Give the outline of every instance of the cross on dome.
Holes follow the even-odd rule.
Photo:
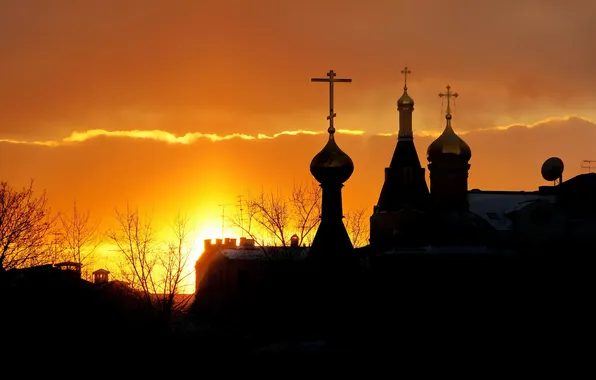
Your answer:
[[[451,112],[450,103],[450,99],[452,98],[456,98],[458,97],[458,93],[454,93],[449,89],[451,89],[450,85],[447,85],[446,88],[447,89],[446,93],[439,93],[439,97],[446,97],[447,99],[447,108],[446,112],[449,117]]]
[[[336,113],[334,111],[334,82],[352,82],[352,79],[335,78],[337,74],[331,69],[327,74],[328,78],[311,78],[312,82],[329,82],[329,115],[326,117],[329,121],[329,126],[328,131],[331,135],[335,133],[334,122],[334,118],[336,117]]]

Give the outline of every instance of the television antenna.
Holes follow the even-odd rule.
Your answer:
[[[237,198],[238,198],[239,210],[240,216],[239,218],[240,230],[242,236],[244,231],[243,226],[243,199],[242,201],[243,196],[242,195],[238,195]]]
[[[222,241],[223,241],[224,237],[225,221],[225,207],[229,205],[227,204],[219,204],[218,207],[222,207],[221,220]]]
[[[596,168],[596,160],[583,160],[582,163],[581,168],[587,170],[587,173],[592,173],[592,169],[595,168]]]

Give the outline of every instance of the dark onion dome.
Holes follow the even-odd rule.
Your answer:
[[[447,122],[443,133],[434,141],[429,146],[427,152],[427,157],[429,162],[433,162],[443,156],[449,154],[455,155],[461,157],[464,161],[469,161],[471,157],[471,150],[468,144],[455,133],[451,126],[451,121],[452,117],[450,113],[446,113],[446,118]]]
[[[323,184],[330,183],[336,183],[341,184],[348,180],[354,171],[354,165],[352,159],[338,147],[335,141],[333,133],[330,133],[328,142],[322,150],[311,160],[310,169],[311,173],[319,183]]]

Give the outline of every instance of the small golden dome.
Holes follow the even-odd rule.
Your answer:
[[[310,169],[311,173],[319,183],[323,184],[330,183],[336,183],[341,184],[348,180],[354,171],[354,165],[352,159],[338,147],[335,141],[333,133],[330,133],[328,142],[322,150],[311,160]]]
[[[432,162],[443,155],[448,154],[453,154],[458,156],[467,161],[469,161],[471,157],[471,150],[468,144],[459,137],[454,131],[451,126],[451,121],[452,117],[450,113],[447,113],[446,118],[447,121],[446,126],[442,134],[434,141],[429,145],[427,152],[427,157],[429,162]]]
[[[399,107],[408,106],[412,106],[414,105],[414,101],[409,95],[407,92],[407,88],[404,88],[404,92],[402,96],[399,99],[397,103],[398,108]]]
[[[403,106],[412,107],[414,104],[414,102],[407,92],[407,76],[412,72],[408,69],[407,65],[401,72],[404,76],[404,86],[403,90],[404,90],[403,94],[400,98],[397,103],[398,108],[405,107]]]

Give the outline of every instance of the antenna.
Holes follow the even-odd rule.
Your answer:
[[[583,160],[582,163],[581,168],[583,169],[587,169],[587,173],[592,173],[592,168],[595,167],[596,167],[596,160]]]
[[[239,195],[237,196],[239,205],[240,218],[239,222],[240,224],[241,236],[243,236],[243,230],[244,232],[243,225],[243,210],[242,195]]]
[[[222,231],[222,241],[224,238],[224,231],[225,223],[224,225],[225,217],[225,208],[227,204],[219,204],[218,207],[222,207],[222,215],[221,213],[222,223],[221,227]]]
[[[556,157],[551,157],[544,162],[541,169],[541,173],[543,178],[548,181],[553,181],[554,186],[562,182],[562,176],[564,169],[564,163],[560,158]]]

